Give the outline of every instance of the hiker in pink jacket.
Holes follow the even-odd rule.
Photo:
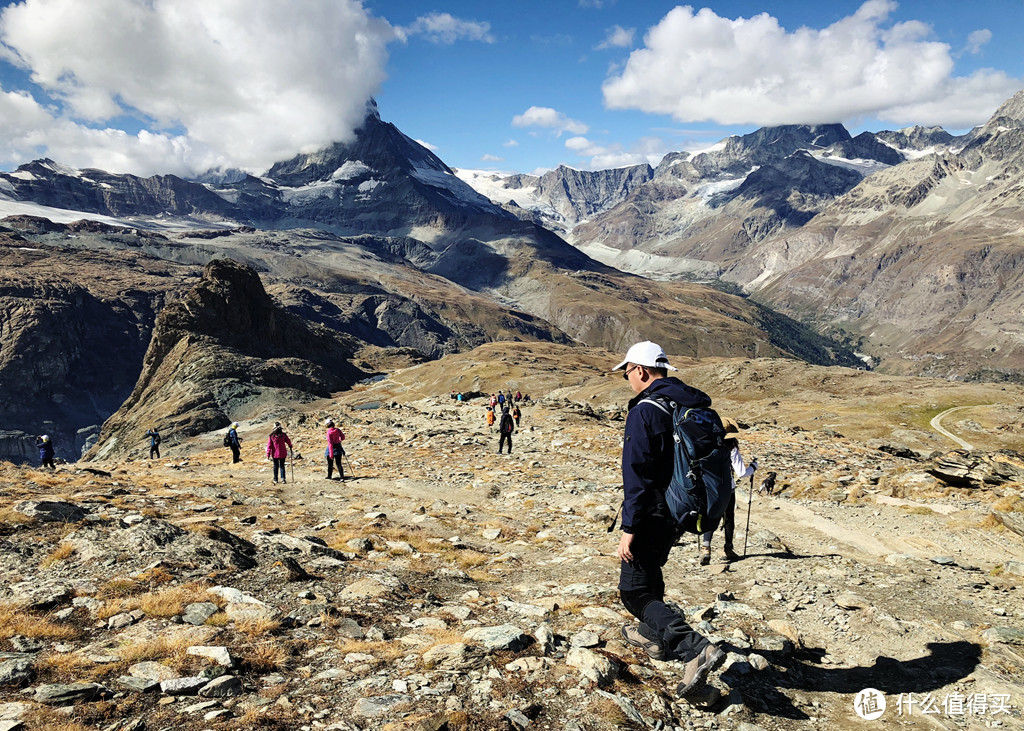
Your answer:
[[[285,461],[292,449],[292,444],[288,436],[284,432],[281,426],[280,422],[275,422],[275,428],[269,436],[267,446],[267,457],[273,459],[274,469],[274,483],[278,483],[278,475],[280,471],[281,482],[286,484]]]
[[[327,480],[332,479],[334,467],[336,466],[339,475],[338,480],[345,480],[342,464],[342,458],[345,453],[342,443],[345,439],[345,435],[340,429],[336,427],[332,419],[327,419],[325,423],[326,428],[327,447],[325,450],[325,456],[327,460]]]

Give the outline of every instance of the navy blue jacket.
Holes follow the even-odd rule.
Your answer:
[[[622,458],[622,470],[624,490],[624,500],[622,510],[622,531],[632,533],[651,518],[668,515],[664,495],[672,476],[674,453],[672,417],[653,404],[639,404],[645,399],[657,396],[669,399],[686,408],[711,407],[711,398],[703,392],[688,385],[674,377],[656,379],[647,389],[630,400],[626,422]]]
[[[36,441],[36,446],[39,448],[40,460],[49,460],[54,458],[55,450],[52,441],[47,441],[45,442],[37,438]]]

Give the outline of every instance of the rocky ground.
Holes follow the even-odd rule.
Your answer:
[[[752,495],[749,536],[744,537],[748,491],[740,491],[737,521],[742,560],[700,567],[694,538],[675,548],[667,566],[668,598],[684,609],[697,629],[730,650],[724,671],[711,679],[720,696],[698,707],[673,697],[681,666],[652,661],[619,639],[625,616],[616,594],[615,534],[605,531],[621,497],[619,455],[626,387],[607,378],[594,389],[586,362],[563,382],[596,396],[590,401],[553,388],[555,373],[536,361],[544,398],[525,408],[513,455],[498,455],[479,400],[457,406],[422,372],[413,370],[294,412],[287,406],[243,426],[243,462],[233,466],[217,435],[163,445],[163,459],[59,466],[56,473],[0,465],[0,569],[4,591],[0,611],[0,729],[574,729],[860,729],[854,698],[867,687],[886,694],[885,728],[1021,728],[1024,709],[1024,605],[1018,587],[1023,570],[1024,464],[1015,453],[954,453],[932,460],[896,443],[849,439],[833,421],[816,431],[792,426],[778,407],[769,419],[764,404],[734,402],[746,452],[780,475],[781,495]],[[959,414],[943,424],[951,431],[998,434],[999,446],[1020,448],[1024,435],[1018,393],[1009,391],[1003,405]],[[273,418],[283,418],[297,448],[288,484],[274,484],[262,451]],[[325,480],[320,423],[328,414],[342,421],[350,458],[344,482]],[[482,365],[481,391],[497,388]]]

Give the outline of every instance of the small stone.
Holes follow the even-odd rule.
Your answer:
[[[60,706],[69,705],[79,702],[89,702],[108,692],[103,686],[95,683],[74,683],[70,684],[62,684],[40,685],[35,689],[34,700],[41,703]]]
[[[374,718],[382,716],[399,707],[412,703],[413,699],[410,695],[396,694],[367,698],[359,698],[353,706],[353,713],[358,716],[369,718]]]
[[[11,659],[0,663],[0,685],[19,685],[29,682],[35,677],[35,673],[32,660],[26,659]]]
[[[571,647],[577,647],[588,648],[597,647],[601,642],[599,635],[595,632],[589,631],[582,631],[573,635],[570,641]]]
[[[531,722],[520,710],[511,710],[506,713],[505,717],[512,726],[512,727],[521,731],[528,728],[531,724]]]
[[[610,683],[617,675],[616,666],[606,657],[591,650],[577,647],[570,650],[567,655],[565,661],[568,666],[577,668],[583,676],[600,686]]]
[[[216,646],[193,646],[186,649],[186,653],[190,655],[204,657],[224,667],[233,667],[235,663],[227,648]]]
[[[517,627],[510,625],[502,625],[498,626],[475,628],[468,631],[463,635],[465,639],[482,645],[490,651],[500,651],[505,650],[518,651],[525,648],[530,643],[530,638]]]
[[[498,529],[488,529],[483,531],[481,535],[484,539],[489,540],[496,540],[500,537],[502,533],[500,528]]]
[[[120,685],[133,691],[140,692],[147,692],[159,689],[160,685],[159,681],[145,678],[129,676],[121,676],[116,680]]]
[[[949,566],[950,565],[956,565],[956,561],[954,557],[948,556],[937,556],[930,558],[930,561],[936,564]]]
[[[203,602],[199,603],[193,603],[186,605],[182,616],[183,622],[197,626],[203,625],[207,620],[219,611],[218,606],[211,602]]]
[[[176,678],[163,681],[159,684],[161,692],[172,696],[189,695],[195,695],[198,691],[209,683],[209,678],[198,676]]]
[[[225,675],[214,679],[198,690],[201,697],[216,698],[220,698],[241,695],[243,690],[241,682],[239,678],[229,675]]]

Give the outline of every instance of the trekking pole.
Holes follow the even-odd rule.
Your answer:
[[[745,559],[747,551],[747,541],[749,533],[749,529],[751,506],[754,481],[754,474],[752,473],[750,477],[750,485],[748,493],[748,508],[745,532],[743,556]]]
[[[349,471],[353,479],[355,479],[354,470],[346,452],[342,449],[342,456],[344,457],[345,461],[349,468]]]

